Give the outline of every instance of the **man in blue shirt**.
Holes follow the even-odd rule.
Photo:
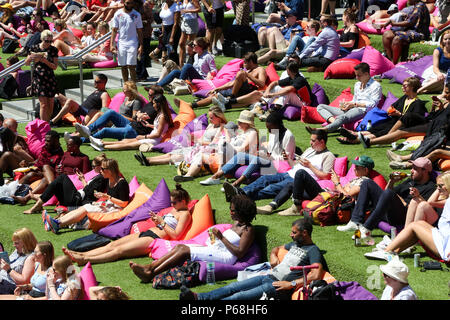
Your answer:
[[[340,41],[339,36],[336,31],[332,26],[332,17],[329,15],[321,15],[320,22],[322,27],[322,31],[316,38],[300,55],[300,61],[301,67],[315,67],[322,71],[332,62],[338,58],[340,47]]]
[[[285,2],[281,1],[275,1],[278,9],[278,12],[270,14],[267,20],[267,23],[276,23],[285,24],[286,22],[287,12],[291,11],[296,16],[297,20],[302,20],[304,16],[304,0],[286,0]]]

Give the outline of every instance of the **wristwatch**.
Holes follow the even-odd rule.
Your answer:
[[[291,282],[292,288],[296,288],[297,284],[295,280],[292,280]]]

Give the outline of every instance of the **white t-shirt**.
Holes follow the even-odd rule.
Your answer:
[[[119,9],[115,14],[112,20],[112,28],[118,28],[119,37],[118,46],[133,47],[137,47],[139,44],[137,29],[143,29],[142,19],[140,13],[133,9],[130,13],[126,13],[123,9]]]
[[[318,153],[310,147],[300,156],[305,159],[306,159],[316,168],[321,171],[330,172],[334,165],[335,156],[331,152],[326,149],[323,151]],[[311,169],[305,167],[299,163],[298,163],[287,172],[291,178],[295,178],[295,175],[298,170],[303,169],[316,180],[318,180],[318,178]]]
[[[412,288],[408,285],[403,288],[402,289],[394,298],[393,300],[418,300],[418,299],[415,293]],[[392,290],[393,290],[391,286],[386,286],[380,299],[381,300],[391,300]]]
[[[288,154],[291,159],[293,159],[295,155],[295,138],[291,131],[287,129],[282,140],[280,145],[278,134],[271,133],[269,134],[268,151],[271,155],[274,160],[283,160],[282,152],[284,151]]]
[[[169,8],[165,8],[165,4],[164,6],[160,11],[159,15],[162,20],[163,25],[173,25],[174,23],[174,16],[175,12],[181,11],[179,6],[175,1]]]

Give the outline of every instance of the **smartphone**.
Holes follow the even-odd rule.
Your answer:
[[[7,251],[2,251],[4,252],[0,252],[0,260],[3,259],[6,263],[10,264],[9,256]]]

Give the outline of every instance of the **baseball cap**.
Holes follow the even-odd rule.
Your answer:
[[[373,169],[375,165],[373,159],[368,156],[364,155],[362,155],[356,160],[351,160],[352,163],[358,166],[365,167],[369,169]]]
[[[428,158],[420,157],[414,160],[410,160],[408,161],[414,165],[414,166],[425,169],[429,172],[433,171],[432,170],[432,165],[431,161]]]

